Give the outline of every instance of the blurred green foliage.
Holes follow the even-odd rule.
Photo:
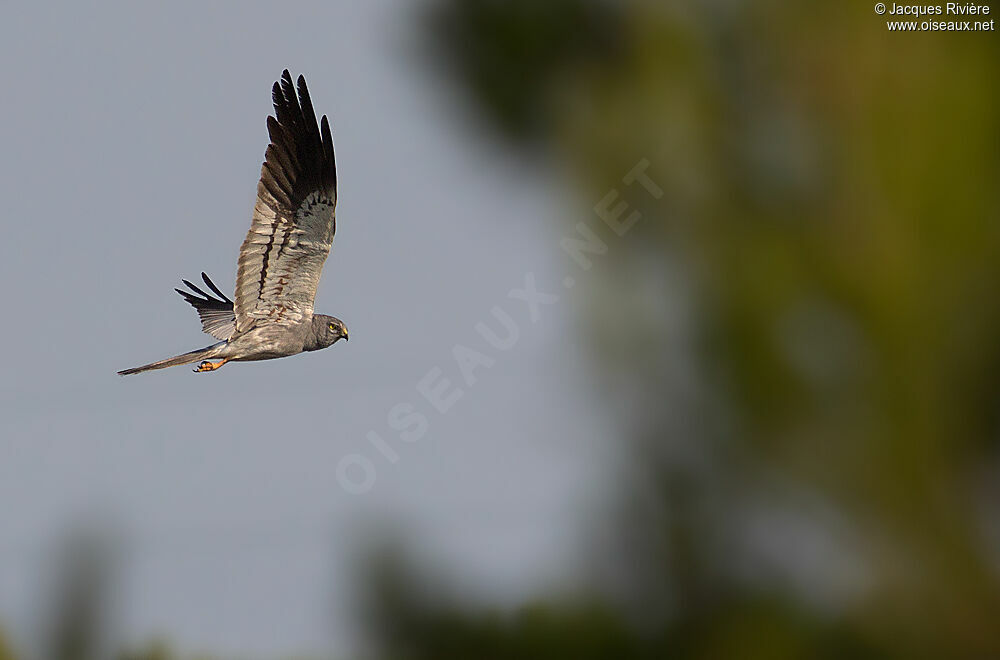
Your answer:
[[[14,660],[15,655],[14,657],[13,653],[8,646],[5,639],[2,629],[0,629],[0,660]]]
[[[170,646],[165,640],[155,640],[140,647],[128,650],[119,655],[119,660],[173,660],[177,658],[182,657],[172,651]],[[182,656],[191,660],[210,660],[210,656]]]
[[[426,27],[438,61],[470,88],[473,94],[483,101],[479,107],[511,138],[526,146],[543,139],[554,129],[555,101],[550,95],[553,85],[567,69],[599,64],[614,56],[621,46],[620,14],[609,6],[572,0],[548,0],[536,3],[473,2],[452,4],[441,10],[427,13]]]
[[[176,657],[171,651],[169,646],[165,641],[158,640],[149,643],[139,648],[127,650],[120,655],[119,660],[170,660]]]
[[[112,538],[97,528],[84,527],[71,530],[64,540],[55,563],[55,582],[50,598],[48,614],[44,620],[46,629],[44,633],[45,657],[67,660],[98,660],[107,654],[106,625],[107,606],[115,557]]]
[[[549,152],[589,206],[616,190],[644,221],[621,240],[603,231],[610,246],[585,312],[594,348],[595,370],[637,458],[636,479],[622,479],[621,521],[600,524],[614,551],[595,560],[634,568],[623,597],[585,606],[538,605],[506,616],[387,593],[375,627],[390,657],[588,657],[580,643],[599,657],[1000,657],[1000,594],[996,545],[1000,384],[1000,261],[998,43],[991,33],[892,34],[869,6],[813,3],[703,3],[441,0],[429,13],[433,52],[500,137],[525,154]],[[825,555],[789,542],[762,554],[754,545],[753,518],[784,517],[818,537],[835,566],[814,559]],[[623,185],[622,177],[643,158],[666,195],[661,201]],[[781,570],[804,556],[813,562],[791,582]]]

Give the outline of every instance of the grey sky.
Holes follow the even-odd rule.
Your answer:
[[[593,407],[570,298],[546,310],[536,326],[527,321],[527,307],[505,296],[533,271],[541,288],[558,288],[563,269],[550,216],[566,212],[564,201],[537,172],[516,170],[457,113],[450,91],[413,57],[417,41],[413,2],[382,0],[362,3],[172,3],[155,9],[134,2],[100,6],[6,6],[0,32],[5,138],[0,180],[5,205],[1,268],[6,293],[0,337],[7,348],[0,379],[0,621],[20,644],[29,644],[49,555],[63,531],[78,521],[99,520],[124,534],[128,549],[120,567],[116,625],[130,642],[161,632],[186,648],[228,653],[345,650],[356,645],[347,599],[357,538],[385,521],[401,525],[419,554],[466,577],[472,588],[510,602],[565,571],[564,554],[580,533],[581,498],[590,498],[611,451]],[[265,363],[230,365],[215,374],[194,375],[187,367],[122,379],[114,371],[212,343],[173,287],[205,270],[227,291],[232,288],[237,250],[247,228],[266,139],[270,86],[284,67],[307,76],[317,112],[331,115],[342,187],[336,239],[315,306],[346,321],[352,340],[320,353]],[[436,365],[454,382],[460,378],[449,353],[456,342],[485,350],[498,361],[447,415],[439,415],[416,395],[415,383]],[[473,329],[499,303],[518,321],[522,338],[508,355],[488,350]],[[353,451],[367,455],[377,466],[376,486],[364,496],[349,496],[336,484],[336,462]],[[429,435],[413,445],[400,443],[386,426],[386,412],[399,402],[413,402],[429,417]],[[387,464],[364,438],[370,429],[381,433],[401,455],[396,465]]]

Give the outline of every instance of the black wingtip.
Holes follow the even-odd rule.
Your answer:
[[[210,300],[210,296],[191,282],[182,278],[182,282],[202,298],[198,298],[190,293],[175,288],[189,303],[193,304],[197,301],[204,302]]]
[[[204,271],[201,274],[203,280],[208,287],[225,302],[232,303],[232,302],[215,284]]]
[[[338,188],[338,184],[336,162],[330,125],[327,116],[323,115],[320,123],[321,143],[321,147],[323,151],[324,175],[325,183],[333,189],[331,191],[336,197]]]

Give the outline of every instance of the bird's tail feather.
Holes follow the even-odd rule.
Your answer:
[[[148,371],[189,364],[214,357],[218,357],[219,350],[217,350],[227,342],[220,342],[211,346],[141,366],[123,370],[116,373],[121,376],[137,374]]]

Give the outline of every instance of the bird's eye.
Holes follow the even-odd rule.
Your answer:
[[[328,327],[329,327],[329,330],[334,331],[336,330],[336,326],[332,323],[330,323]]]

